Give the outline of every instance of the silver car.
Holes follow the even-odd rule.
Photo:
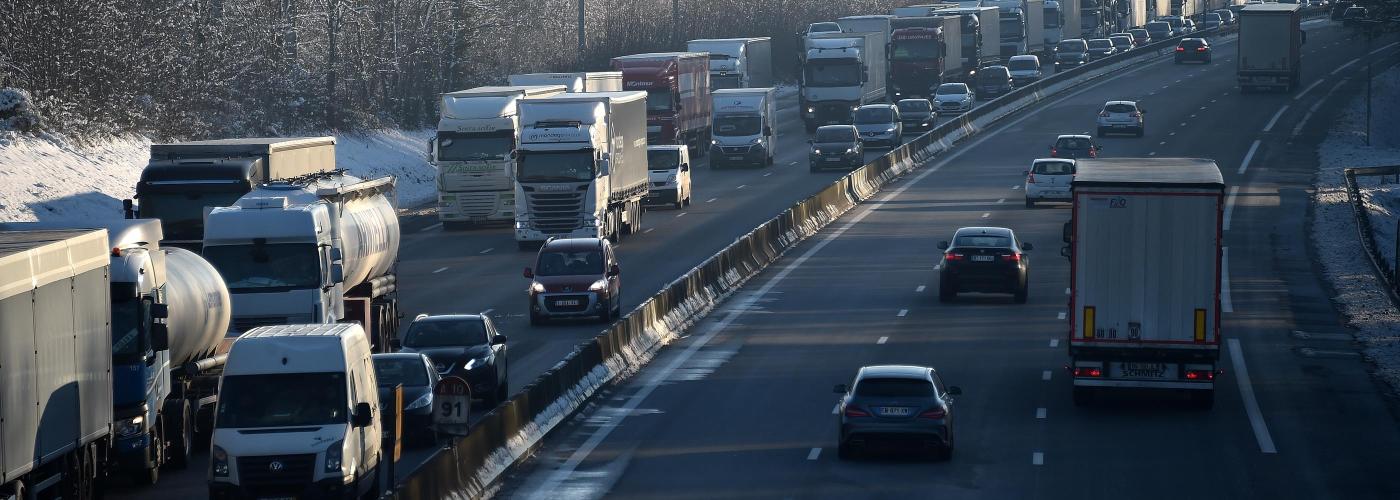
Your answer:
[[[878,144],[893,148],[902,143],[903,124],[897,106],[889,104],[871,104],[858,107],[853,114],[853,122],[860,138],[868,145]]]
[[[838,405],[838,459],[851,459],[858,446],[861,451],[873,451],[887,447],[899,447],[932,454],[942,460],[950,459],[954,449],[954,431],[953,396],[961,395],[961,388],[946,386],[934,368],[908,365],[877,365],[860,368],[850,386],[841,383],[835,387],[835,392],[842,395]]]
[[[941,114],[956,114],[972,110],[975,97],[973,90],[965,83],[945,83],[936,88],[933,101],[936,113]]]
[[[1135,101],[1107,101],[1097,117],[1097,136],[1102,137],[1110,133],[1130,133],[1141,138],[1145,133],[1145,123],[1143,115],[1145,111]]]

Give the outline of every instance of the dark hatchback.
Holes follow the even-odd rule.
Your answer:
[[[1029,260],[1023,253],[1032,249],[1031,244],[1019,241],[1010,229],[993,227],[966,227],[956,231],[951,244],[946,241],[940,242],[939,248],[944,251],[940,265],[940,282],[939,301],[944,302],[952,301],[960,292],[1011,293],[1016,303],[1026,303],[1028,295]]]
[[[952,457],[955,442],[953,396],[962,394],[957,386],[946,386],[934,368],[908,365],[877,365],[862,367],[849,387],[845,384],[836,385],[834,391],[842,396],[838,404],[838,458],[844,460],[853,458],[856,451],[877,451],[900,448],[931,454],[938,459],[946,460]]]
[[[1009,69],[1005,66],[997,65],[982,68],[977,72],[975,92],[978,97],[987,100],[1009,93],[1015,88]]]
[[[809,153],[809,171],[814,173],[827,168],[838,167],[845,169],[854,169],[864,165],[864,144],[859,138],[855,127],[851,125],[828,125],[820,127],[814,132]]]
[[[403,419],[402,427],[405,441],[415,443],[427,443],[433,441],[433,390],[440,378],[432,362],[426,355],[419,353],[399,352],[372,354],[381,405],[387,406],[392,403],[392,390],[397,385],[403,385],[402,411]]]
[[[1051,147],[1050,157],[1055,158],[1084,159],[1097,157],[1097,153],[1100,149],[1098,145],[1094,144],[1091,137],[1087,135],[1061,135]]]
[[[926,99],[903,99],[896,103],[904,129],[911,131],[921,131],[931,129],[936,121],[936,117],[932,103]]]
[[[498,332],[489,317],[476,314],[430,315],[421,315],[410,324],[399,345],[402,352],[426,354],[431,360],[435,369],[441,377],[454,376],[462,378],[469,384],[473,398],[480,399],[493,406],[507,399],[509,395],[506,337]]]

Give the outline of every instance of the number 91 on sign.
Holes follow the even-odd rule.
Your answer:
[[[470,421],[471,395],[470,388],[466,381],[459,377],[449,376],[442,379],[437,383],[434,389],[434,423],[440,432],[453,435],[465,435]]]

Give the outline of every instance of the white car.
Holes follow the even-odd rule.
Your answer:
[[[1010,58],[1007,64],[1011,77],[1016,86],[1019,87],[1040,80],[1043,74],[1038,56],[1032,55],[1017,55]]]
[[[652,145],[647,147],[649,171],[648,178],[650,184],[648,193],[644,199],[644,206],[668,206],[678,209],[690,205],[692,195],[691,168],[688,148],[683,145]]]
[[[936,114],[955,114],[970,111],[975,103],[975,95],[971,88],[965,83],[945,83],[936,88],[933,100]]]
[[[1072,201],[1071,194],[1071,185],[1076,169],[1076,160],[1065,158],[1042,158],[1034,160],[1030,170],[1026,171],[1026,177],[1024,187],[1026,208],[1033,208],[1037,202],[1052,201],[1060,201],[1067,202]]]
[[[1145,133],[1144,111],[1135,101],[1107,101],[1097,116],[1097,136],[1102,137],[1110,133],[1131,133],[1138,137],[1142,137]]]

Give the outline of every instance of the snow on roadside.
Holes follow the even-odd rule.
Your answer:
[[[141,171],[149,157],[149,138],[133,135],[80,143],[58,136],[36,137],[0,131],[0,221],[87,221],[121,218],[121,200],[132,197]],[[410,131],[386,130],[337,136],[337,166],[359,176],[370,178],[392,175],[397,176],[399,205],[409,209],[435,199],[435,170],[427,161],[426,140],[434,134],[432,129]]]
[[[1334,299],[1364,346],[1367,357],[1375,363],[1379,374],[1395,390],[1400,392],[1400,313],[1387,297],[1384,283],[1376,277],[1369,259],[1359,241],[1354,218],[1347,197],[1343,172],[1345,168],[1400,164],[1400,138],[1393,132],[1400,129],[1400,68],[1393,68],[1378,76],[1373,84],[1373,132],[1373,146],[1364,144],[1365,122],[1364,93],[1350,101],[1318,150],[1319,161],[1311,231],[1324,272],[1335,294]],[[1366,179],[1362,184],[1366,189],[1373,226],[1388,227],[1388,232],[1377,235],[1383,253],[1394,254],[1396,214],[1400,214],[1400,188],[1394,185],[1379,186],[1376,179]]]

